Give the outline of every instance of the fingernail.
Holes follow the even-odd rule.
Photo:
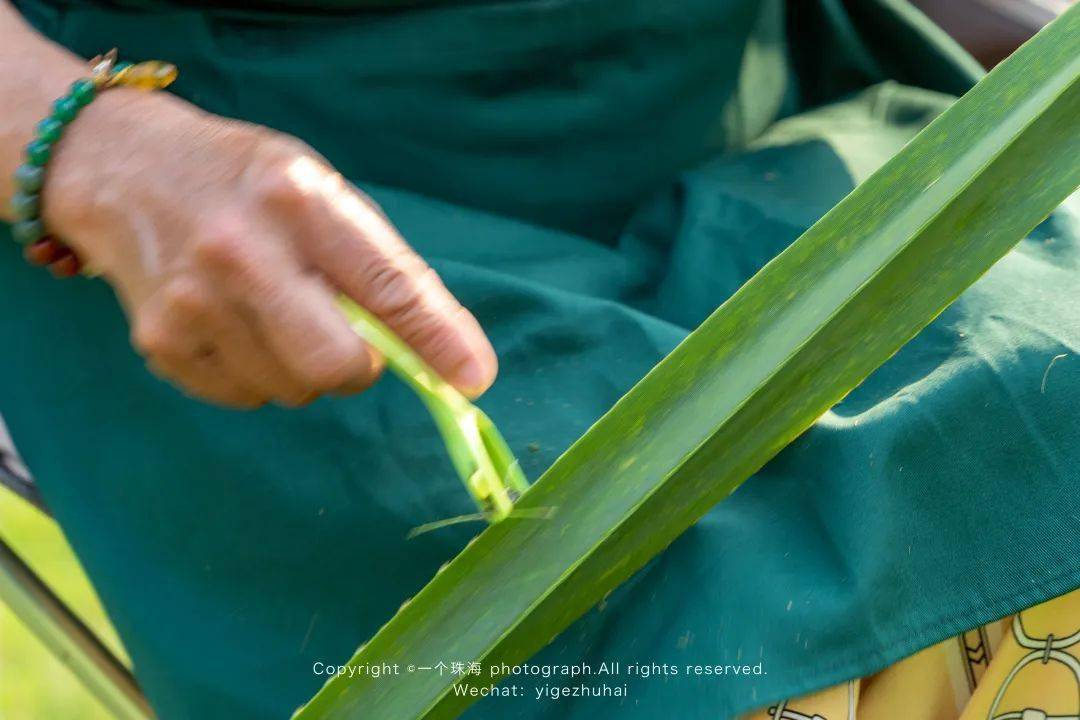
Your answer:
[[[453,384],[465,395],[470,398],[476,398],[483,394],[490,386],[491,382],[483,370],[473,366],[468,366],[458,373]]]
[[[483,344],[487,347],[475,353],[455,370],[453,381],[454,385],[471,398],[477,397],[487,390],[494,382],[497,372],[497,360],[493,351],[485,340]]]

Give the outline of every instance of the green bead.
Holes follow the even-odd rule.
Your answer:
[[[15,241],[22,245],[29,245],[34,243],[41,239],[45,234],[43,223],[38,219],[32,219],[18,222],[12,225],[12,235]]]
[[[31,220],[38,217],[40,210],[40,196],[36,194],[29,194],[22,192],[15,192],[10,201],[10,206],[13,214],[16,220]]]
[[[119,62],[114,65],[113,70],[114,74],[118,73],[132,66],[134,63],[127,61],[122,61],[124,62]]]
[[[53,118],[47,118],[38,123],[37,130],[39,139],[50,144],[56,142],[60,137],[64,128],[64,124]]]
[[[53,118],[65,124],[71,122],[76,116],[81,108],[73,98],[69,96],[65,96],[55,100],[53,108]]]
[[[89,104],[94,98],[96,94],[96,87],[92,81],[88,79],[81,79],[74,82],[71,87],[70,96],[80,108]]]
[[[42,167],[29,164],[23,164],[17,168],[14,177],[16,187],[23,192],[30,194],[39,192],[43,186],[44,176],[44,170]]]
[[[40,167],[47,163],[51,155],[51,144],[40,140],[34,140],[26,147],[26,155],[30,164]]]

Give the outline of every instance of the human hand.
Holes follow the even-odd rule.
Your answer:
[[[87,267],[102,274],[115,290],[131,323],[133,344],[154,371],[196,396],[221,405],[249,408],[273,401],[293,407],[321,394],[358,392],[371,385],[381,370],[381,358],[352,331],[334,302],[342,291],[385,322],[447,380],[469,395],[478,395],[492,383],[498,367],[494,351],[474,317],[454,299],[431,268],[404,242],[382,211],[301,141],[268,129],[208,114],[174,97],[117,88],[92,103],[68,129],[51,162],[42,202],[46,226],[74,248]]]

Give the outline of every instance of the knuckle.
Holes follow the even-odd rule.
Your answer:
[[[300,211],[310,204],[312,196],[310,189],[303,185],[289,167],[279,165],[262,175],[258,181],[255,190],[258,200],[264,205],[290,211]]]
[[[161,289],[164,312],[169,315],[174,315],[184,318],[188,318],[200,315],[208,309],[209,305],[207,296],[198,283],[186,278],[182,278],[171,281]]]
[[[137,320],[131,334],[132,345],[142,354],[149,357],[166,357],[174,354],[176,347],[176,340],[161,321],[156,318],[144,318]]]
[[[193,251],[198,262],[205,266],[217,269],[228,269],[242,266],[246,259],[246,234],[239,223],[228,221],[220,221],[213,224],[196,237],[193,243]]]
[[[310,145],[295,136],[260,126],[261,138],[265,152],[265,157],[273,161],[286,161],[300,157],[314,157],[315,153]]]

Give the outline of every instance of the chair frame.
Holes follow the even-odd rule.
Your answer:
[[[100,639],[49,587],[0,535],[0,599],[53,656],[65,664],[95,698],[116,717],[122,720],[151,720],[155,715],[133,675],[124,663],[104,645]],[[5,461],[5,454],[0,447],[0,485],[28,503],[48,518],[52,518],[32,478],[18,473]]]

